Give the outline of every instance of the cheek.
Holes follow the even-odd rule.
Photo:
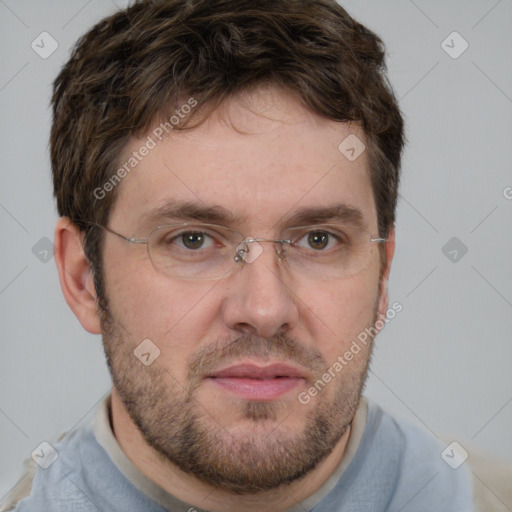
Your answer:
[[[172,366],[176,368],[193,353],[206,335],[209,327],[213,323],[214,309],[208,299],[209,293],[215,284],[204,284],[185,283],[171,280],[151,269],[144,269],[142,265],[135,269],[109,269],[106,287],[109,304],[113,318],[123,324],[124,329],[120,332],[125,333],[125,342],[135,347],[143,340],[148,338],[160,349],[163,361],[172,362]]]
[[[349,348],[353,340],[374,321],[374,312],[378,296],[378,272],[372,271],[342,280],[335,286],[331,283],[326,283],[325,287],[314,286],[309,289],[308,299],[303,301],[307,306],[304,311],[303,318],[309,318],[308,330],[314,334],[317,347],[323,354],[327,361],[333,360]]]

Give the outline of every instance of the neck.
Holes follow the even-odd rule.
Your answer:
[[[273,490],[250,495],[235,495],[215,488],[182,471],[170,461],[164,460],[152,447],[147,444],[139,430],[133,422],[114,387],[112,391],[111,407],[113,432],[122,450],[137,469],[171,495],[190,505],[213,512],[235,512],[242,509],[246,512],[260,512],[268,506],[275,512],[282,512],[306,499],[322,487],[342,461],[350,435],[351,430],[350,425],[331,453],[313,470],[301,479]]]

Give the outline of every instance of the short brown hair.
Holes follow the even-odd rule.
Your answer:
[[[228,98],[263,84],[284,87],[314,113],[330,120],[359,123],[365,134],[371,181],[377,209],[380,236],[386,237],[394,224],[401,156],[404,143],[403,122],[396,99],[385,75],[384,47],[380,38],[355,20],[333,0],[142,0],[101,21],[79,39],[69,59],[54,82],[52,101],[53,119],[50,144],[54,188],[59,214],[70,218],[85,234],[85,252],[97,276],[101,268],[101,230],[91,229],[90,223],[106,224],[116,196],[115,188],[100,200],[93,193],[116,172],[120,152],[133,135],[145,135],[155,121],[163,118],[180,106],[182,98],[193,97],[198,101],[197,109],[219,105]],[[175,128],[186,128],[186,121]]]

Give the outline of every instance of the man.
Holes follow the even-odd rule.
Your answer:
[[[404,141],[402,117],[385,75],[382,41],[331,0],[205,1],[164,0],[139,2],[101,22],[82,38],[54,84],[51,153],[55,192],[60,216],[55,233],[56,259],[64,297],[85,329],[102,336],[114,387],[98,411],[94,424],[67,434],[53,449],[58,456],[35,474],[29,494],[18,502],[15,511],[113,510],[125,511],[466,511],[471,510],[469,478],[462,467],[454,471],[440,459],[441,445],[414,426],[397,421],[362,395],[375,335],[401,305],[388,305],[387,284],[394,251],[394,223],[401,154]]]

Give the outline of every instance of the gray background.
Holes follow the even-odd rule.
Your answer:
[[[405,155],[397,225],[397,250],[391,276],[390,302],[399,301],[404,308],[378,338],[366,394],[391,411],[425,426],[447,442],[456,440],[471,453],[479,449],[512,462],[512,342],[509,328],[512,309],[512,187],[512,76],[512,0],[407,1],[349,0],[341,2],[351,14],[381,35],[387,46],[390,77],[405,116],[409,141]],[[56,215],[52,196],[48,153],[50,85],[77,38],[96,21],[116,8],[116,3],[105,0],[28,1],[0,0],[1,75],[0,82],[1,161],[0,218],[2,241],[0,273],[0,311],[3,329],[0,359],[0,499],[21,478],[22,462],[43,439],[52,443],[60,433],[90,421],[94,408],[109,389],[110,380],[105,366],[100,337],[86,334],[66,305],[61,294],[53,257],[44,263],[46,238],[52,240]],[[43,30],[51,34],[60,46],[45,60],[30,47]],[[450,34],[456,30],[470,46],[457,58],[450,57],[463,49],[463,41]],[[458,242],[441,250],[453,236]],[[469,250],[463,256],[461,243]]]

